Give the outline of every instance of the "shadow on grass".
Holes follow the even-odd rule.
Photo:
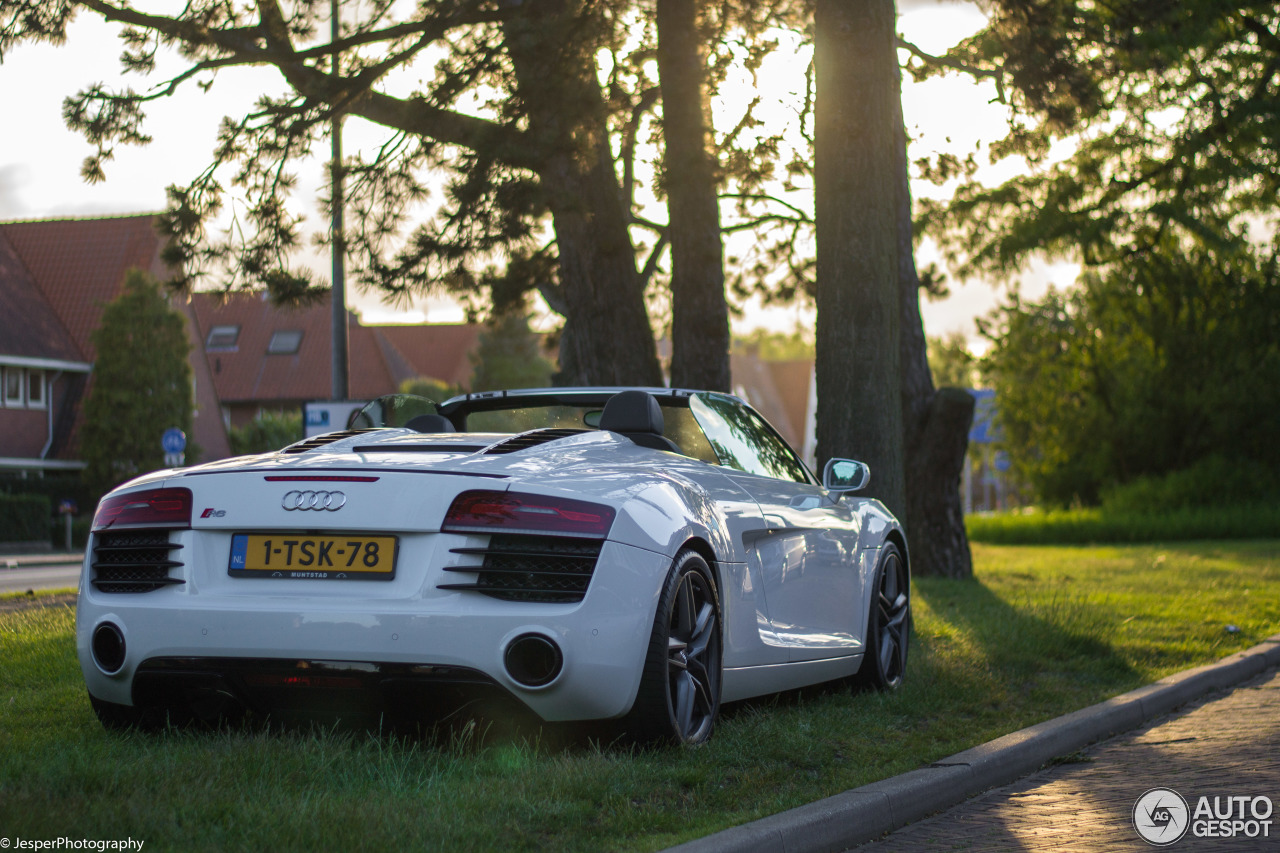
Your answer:
[[[1048,588],[1019,603],[1006,600],[980,582],[925,578],[914,581],[915,627],[904,686],[890,695],[866,691],[849,696],[849,682],[835,682],[727,705],[723,714],[726,732],[741,728],[751,740],[768,740],[770,731],[783,738],[787,726],[814,725],[830,747],[866,764],[875,779],[920,766],[1005,733],[1081,708],[1137,685],[1140,677],[1109,643],[1116,618],[1106,609]]]
[[[1051,716],[1073,710],[1137,684],[1141,677],[1111,644],[1118,618],[1106,608],[1063,590],[1048,586],[1028,592],[1024,601],[1007,601],[978,580],[920,578],[915,583],[920,615],[917,634],[924,652],[922,674],[932,682],[926,692],[940,701],[951,695],[970,705],[987,704],[997,710],[1002,708],[1035,716]]]

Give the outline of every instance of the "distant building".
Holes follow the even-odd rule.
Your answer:
[[[793,448],[800,453],[810,468],[815,465],[816,392],[813,359],[767,361],[759,358],[756,354],[748,352],[731,356],[731,378],[734,394],[744,399],[771,423]]]
[[[110,218],[51,220],[0,223],[0,387],[0,470],[19,471],[78,470],[84,466],[77,453],[81,408],[92,382],[91,368],[97,354],[89,336],[98,327],[104,306],[120,293],[127,270],[138,268],[164,279],[169,273],[160,258],[162,240],[153,228],[153,215]],[[193,346],[190,358],[195,386],[194,438],[208,459],[229,455],[229,445],[210,377],[198,349]],[[184,315],[194,342],[192,310],[183,300],[171,299],[174,308]],[[157,425],[157,443],[165,425]]]
[[[230,428],[242,427],[263,412],[297,412],[305,401],[329,399],[331,390],[331,312],[329,298],[309,306],[296,308],[274,306],[262,291],[226,293],[196,293],[192,298],[201,351],[217,392],[224,423]],[[477,345],[481,327],[474,325],[398,325],[364,326],[353,313],[348,318],[349,350],[349,389],[352,399],[366,400],[395,392],[404,380],[426,376],[465,387],[472,369],[469,357]]]
[[[90,338],[100,322],[103,308],[121,292],[126,273],[135,267],[164,280],[171,274],[159,256],[163,244],[150,215],[109,218],[48,220],[0,223],[0,471],[81,470],[78,441],[82,405],[92,383],[92,367],[97,355]],[[303,401],[329,399],[331,386],[331,318],[328,300],[297,310],[273,306],[263,293],[238,291],[230,294],[204,292],[169,300],[187,322],[196,406],[192,437],[205,461],[230,456],[228,430],[248,423],[262,411],[300,411]],[[481,329],[478,325],[403,325],[363,326],[353,313],[349,319],[351,396],[362,400],[394,392],[405,379],[428,376],[464,388],[468,383]],[[157,442],[165,425],[158,425]]]

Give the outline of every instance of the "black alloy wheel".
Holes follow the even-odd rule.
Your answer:
[[[722,645],[719,604],[715,584],[706,561],[694,551],[684,551],[676,557],[660,596],[638,696],[626,723],[629,735],[640,742],[664,741],[673,743],[696,744],[704,742],[711,736],[720,706],[722,663]]]
[[[864,659],[855,678],[855,686],[887,691],[896,690],[904,678],[907,661],[911,623],[909,578],[906,566],[896,545],[888,543],[883,547],[875,578],[875,593],[872,597],[867,629]]]

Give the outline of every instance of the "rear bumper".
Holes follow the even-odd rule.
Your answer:
[[[307,598],[304,580],[294,596],[220,595],[163,590],[131,594],[105,594],[84,583],[77,612],[77,652],[89,692],[99,699],[123,705],[162,704],[167,692],[201,682],[220,683],[232,693],[271,705],[327,697],[340,708],[348,701],[397,708],[401,688],[430,692],[433,686],[463,683],[509,693],[546,721],[616,718],[629,710],[636,695],[660,586],[671,564],[666,555],[608,542],[582,603],[560,604],[501,601],[467,590],[429,598],[390,599],[351,583],[349,597]],[[510,642],[529,633],[545,637],[560,649],[564,663],[557,677],[544,686],[524,687],[509,675],[503,659]],[[347,670],[360,683],[312,681],[248,684],[244,676],[257,670],[302,674],[315,662]],[[124,640],[123,661],[110,675],[96,662],[90,645],[95,631],[110,623]]]

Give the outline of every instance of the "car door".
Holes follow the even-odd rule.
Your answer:
[[[732,397],[700,393],[690,400],[690,407],[729,476],[758,504],[764,520],[762,528],[747,535],[746,552],[762,579],[765,602],[775,642],[788,648],[788,660],[811,660],[853,654],[861,651],[861,576],[858,570],[858,535],[862,519],[851,506],[830,496],[812,477],[792,450],[757,413]]]

